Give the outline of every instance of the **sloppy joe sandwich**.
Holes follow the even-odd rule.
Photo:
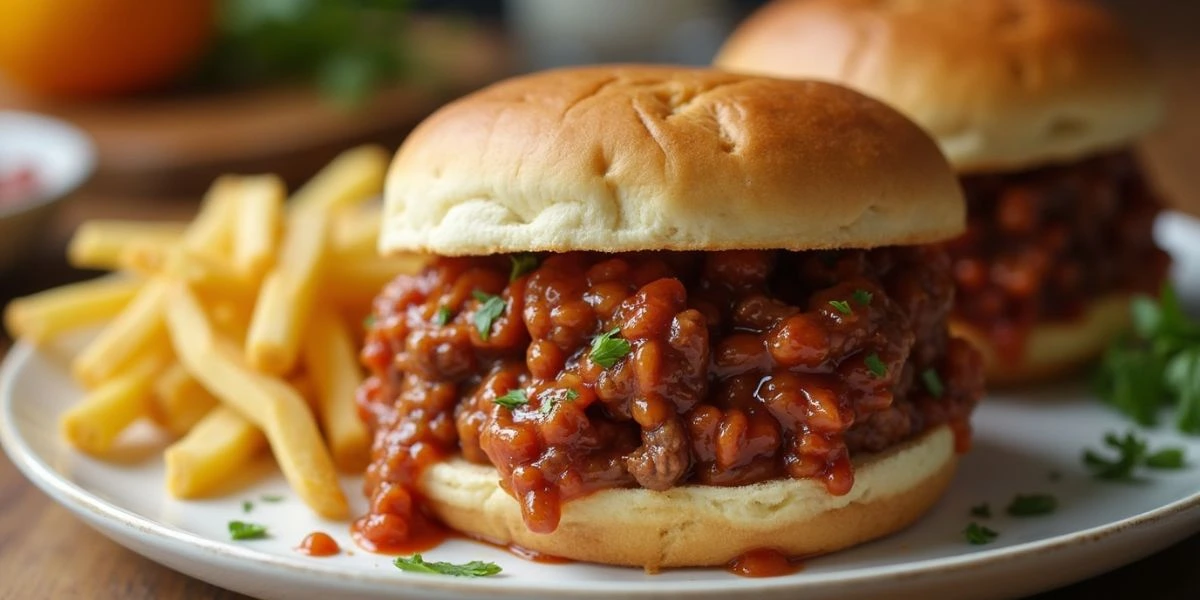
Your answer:
[[[968,203],[969,231],[949,245],[958,294],[952,322],[956,330],[978,341],[985,352],[989,381],[1016,383],[1060,374],[1095,357],[1127,322],[1129,297],[1136,292],[1157,292],[1169,259],[1152,241],[1152,225],[1160,205],[1134,158],[1130,144],[1159,121],[1162,102],[1149,66],[1117,21],[1097,4],[1084,0],[918,0],[879,2],[872,0],[778,0],[762,8],[737,29],[719,53],[715,64],[732,71],[835,81],[891,104],[930,132],[960,174]]]
[[[422,273],[397,277],[377,298],[362,357],[371,374],[358,393],[360,410],[374,434],[373,461],[364,479],[371,510],[354,525],[359,544],[375,549],[418,548],[441,523],[472,537],[566,558],[647,568],[723,564],[751,550],[767,549],[793,556],[828,552],[887,534],[917,519],[942,494],[969,439],[969,418],[982,390],[982,359],[968,343],[947,334],[953,292],[949,258],[938,243],[962,233],[965,208],[955,176],[930,138],[896,111],[844,87],[701,70],[616,66],[554,71],[510,79],[448,105],[420,124],[397,153],[387,180],[380,250],[435,255]]]

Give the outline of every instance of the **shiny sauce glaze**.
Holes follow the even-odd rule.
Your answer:
[[[323,532],[315,531],[306,536],[296,549],[300,553],[315,557],[325,557],[337,555],[341,550],[337,542],[329,535]]]
[[[912,247],[862,250],[795,252],[776,251],[593,253],[543,254],[530,272],[520,273],[513,266],[533,262],[506,256],[438,259],[420,274],[400,276],[375,300],[373,323],[361,356],[371,375],[358,392],[358,409],[374,433],[373,459],[363,483],[371,511],[355,524],[356,540],[368,549],[390,549],[437,526],[422,508],[416,484],[424,467],[453,455],[498,468],[501,486],[518,501],[529,530],[549,533],[557,527],[562,503],[601,489],[635,487],[662,490],[689,484],[733,486],[780,478],[810,478],[822,481],[831,494],[844,494],[853,486],[852,453],[881,451],[939,424],[952,424],[964,449],[969,438],[968,418],[983,390],[980,357],[967,343],[947,336],[946,320],[954,296],[948,257],[940,248]]]
[[[1161,206],[1143,177],[1131,152],[1123,151],[1068,164],[1012,173],[968,175],[962,181],[968,202],[968,232],[948,245],[957,289],[955,316],[988,333],[1003,359],[1013,363],[1021,357],[1029,331],[1036,323],[1066,321],[1079,317],[1090,301],[1112,292],[1155,292],[1163,280],[1170,259],[1153,243],[1152,227]]]
[[[727,570],[736,575],[753,578],[764,577],[773,577],[793,574],[803,569],[803,563],[800,559],[790,557],[776,550],[766,548],[751,550],[738,556],[727,565]]]

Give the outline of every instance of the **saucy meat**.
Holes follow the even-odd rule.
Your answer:
[[[936,247],[905,247],[874,250],[592,253],[438,259],[420,274],[399,276],[378,296],[362,357],[371,375],[358,394],[360,412],[374,433],[373,459],[364,484],[372,509],[356,529],[368,543],[387,541],[424,522],[414,485],[422,467],[453,454],[498,468],[502,487],[518,500],[529,529],[547,533],[557,527],[561,503],[600,489],[637,486],[658,490],[689,484],[733,486],[786,477],[819,479],[832,494],[846,494],[854,483],[850,457],[856,452],[877,452],[945,422],[953,426],[965,445],[969,416],[982,392],[982,362],[973,347],[948,336],[946,322],[954,294],[948,255]]]
[[[1029,329],[1038,322],[1071,320],[1081,315],[1088,302],[1101,295],[1116,292],[1156,292],[1168,268],[1169,257],[1155,246],[1152,236],[1153,221],[1161,208],[1129,151],[1093,157],[1080,162],[1014,173],[975,175],[962,178],[968,202],[968,232],[949,244],[958,296],[954,315],[990,334],[1004,360],[1019,360]]]

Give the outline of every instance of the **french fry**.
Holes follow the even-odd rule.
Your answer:
[[[164,347],[143,354],[125,370],[119,373],[85,396],[81,402],[72,407],[61,416],[59,424],[63,437],[76,448],[91,454],[102,454],[112,447],[113,442],[124,429],[147,412],[151,391],[155,378],[169,360],[170,352]]]
[[[168,344],[163,318],[163,304],[168,286],[165,280],[153,279],[148,282],[110,325],[103,330],[73,361],[72,372],[85,387],[95,387],[145,349]],[[195,219],[184,231],[180,250],[176,254],[184,253],[217,255],[228,247],[233,180],[227,176],[217,180],[209,190]]]
[[[210,412],[218,405],[218,401],[178,363],[173,363],[158,375],[153,386],[154,394],[147,413],[155,423],[174,436],[182,436],[186,434]]]
[[[214,256],[228,255],[232,246],[231,222],[234,216],[237,188],[237,178],[233,176],[224,176],[217,179],[209,189],[194,220],[188,226],[182,241],[182,247],[192,254],[206,254]]]
[[[374,208],[370,210],[350,210],[339,216],[334,225],[330,241],[331,253],[342,258],[359,257],[373,257],[377,255],[378,238],[381,227],[382,216],[380,210]]]
[[[315,211],[329,214],[352,206],[381,193],[390,155],[383,147],[372,145],[364,145],[342,152],[292,196],[290,211]]]
[[[280,227],[286,190],[284,183],[275,175],[244,176],[238,180],[240,188],[235,210],[235,222],[233,246],[233,265],[243,276],[253,280],[259,279],[272,263]]]
[[[64,286],[14,300],[8,304],[4,312],[4,324],[11,335],[35,344],[42,344],[68,331],[81,328],[107,320],[120,313],[135,296],[143,282],[130,278],[105,277]]]
[[[262,430],[285,477],[300,497],[317,513],[328,518],[343,519],[349,510],[346,499],[339,486],[333,463],[312,414],[301,397],[286,383],[248,368],[242,355],[230,341],[217,336],[196,295],[186,284],[179,282],[173,286],[167,309],[168,328],[181,361],[191,374],[224,403]]]
[[[358,366],[355,346],[345,325],[336,314],[326,309],[315,312],[304,346],[304,362],[314,384],[319,418],[335,462],[341,470],[351,472],[361,471],[370,461],[370,440],[364,424],[358,419],[355,404],[355,394],[362,377]]]
[[[301,339],[312,309],[325,261],[325,243],[327,235],[325,216],[318,212],[292,214],[288,220],[289,228],[285,236],[277,265],[263,282],[255,307],[245,345],[246,360],[253,368],[266,373],[281,375],[288,373],[296,363]]]
[[[168,286],[164,280],[152,280],[147,282],[110,325],[101,331],[72,362],[72,373],[85,387],[92,388],[102,383],[142,353],[150,349],[167,347],[168,341],[162,317]]]
[[[74,267],[84,268],[118,270],[124,267],[123,258],[131,246],[141,247],[143,252],[153,249],[163,251],[180,241],[186,224],[166,222],[145,222],[118,220],[94,220],[85,222],[77,228],[67,247],[68,262]]]
[[[288,377],[287,382],[294,391],[304,399],[307,405],[314,415],[318,415],[317,410],[317,394],[312,379],[308,373],[301,372]]]
[[[359,305],[368,304],[386,284],[402,273],[417,273],[427,262],[428,258],[415,254],[402,254],[384,257],[375,256],[364,258],[334,257],[329,259],[330,264],[337,264],[336,268],[329,269],[326,275],[324,288],[328,296],[337,303],[343,305]]]
[[[259,429],[235,411],[220,405],[207,414],[185,437],[168,447],[164,454],[165,464],[166,486],[169,493],[178,498],[193,498],[205,495],[237,472],[266,446],[266,441]]]

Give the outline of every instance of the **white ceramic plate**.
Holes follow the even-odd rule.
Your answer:
[[[1104,432],[1129,430],[1130,423],[1089,397],[1082,385],[1075,384],[1016,395],[990,395],[977,413],[975,447],[963,460],[951,490],[924,519],[900,534],[841,553],[808,561],[800,574],[776,578],[742,579],[718,569],[679,569],[651,576],[636,570],[580,564],[551,565],[528,562],[488,546],[455,540],[425,554],[429,560],[490,560],[505,567],[501,575],[480,580],[406,574],[392,567],[388,558],[358,551],[329,558],[309,558],[292,550],[309,531],[322,530],[332,534],[344,548],[353,548],[346,524],[318,520],[299,501],[268,462],[260,467],[267,473],[225,497],[187,503],[170,499],[162,489],[162,443],[151,428],[135,428],[123,462],[101,462],[71,451],[57,436],[56,416],[80,396],[60,358],[18,344],[0,370],[0,440],[16,465],[48,494],[114,540],[162,564],[223,587],[263,598],[404,598],[515,597],[578,598],[752,595],[757,598],[1010,597],[1052,588],[1126,564],[1200,531],[1200,439],[1182,437],[1166,426],[1145,433],[1154,445],[1186,445],[1192,467],[1183,471],[1154,473],[1138,485],[1091,480],[1080,460],[1084,447],[1099,447]],[[1181,262],[1194,265],[1200,240],[1196,223],[1174,217],[1159,232]],[[1060,501],[1056,514],[1018,519],[1004,515],[1004,508],[1016,493],[1051,493]],[[1001,533],[992,544],[968,546],[961,532],[970,521],[969,507],[988,501],[995,516],[977,521]],[[269,527],[270,539],[232,543],[225,531],[229,520],[251,520]],[[343,479],[357,513],[365,510],[358,477]],[[286,500],[268,504],[261,496],[278,494]],[[255,503],[252,512],[243,512],[243,500]],[[1194,282],[1181,281],[1180,289],[1195,289]],[[1175,272],[1186,279],[1186,268]]]

